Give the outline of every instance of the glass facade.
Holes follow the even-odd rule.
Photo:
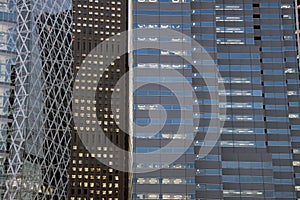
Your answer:
[[[12,86],[13,73],[16,61],[16,6],[14,1],[10,0],[5,0],[0,3],[0,67],[1,72],[0,77],[0,132],[1,130],[0,139],[0,197],[2,200],[5,190],[5,183],[7,176],[6,172],[7,168],[7,164],[5,161],[8,155],[8,146],[7,141],[9,138],[9,128],[12,122],[11,103],[12,103],[10,98],[13,96],[13,84]]]
[[[298,159],[299,151],[297,147],[300,140],[297,134],[299,130],[299,86],[297,50],[297,43],[295,35],[295,2],[291,0],[279,1],[255,0],[235,3],[231,1],[213,0],[173,1],[153,0],[155,1],[135,0],[133,14],[134,18],[133,27],[138,29],[157,28],[167,28],[180,31],[188,35],[201,44],[204,48],[192,48],[181,54],[191,55],[194,64],[201,64],[207,67],[217,64],[221,77],[216,73],[199,73],[189,64],[182,64],[166,52],[159,50],[143,49],[134,52],[134,68],[154,69],[164,66],[174,67],[167,62],[173,62],[191,75],[189,80],[195,93],[193,109],[193,120],[195,138],[194,145],[194,161],[195,178],[194,182],[187,182],[188,177],[178,179],[187,185],[193,184],[195,192],[177,189],[173,190],[174,195],[182,193],[193,199],[239,199],[243,198],[264,199],[296,199],[299,192],[298,174],[300,163]],[[164,105],[172,101],[170,97],[188,97],[189,91],[175,91],[171,93],[151,86],[135,90],[134,97],[135,122],[145,125],[151,122],[142,112],[154,110],[159,110],[159,104],[168,111],[176,112],[178,105]],[[134,183],[134,199],[164,199],[170,192],[164,189],[164,174],[172,173],[176,177],[178,173],[169,169],[167,164],[163,172],[156,176],[142,175],[135,175]],[[165,138],[172,138],[172,134],[160,133],[156,135],[135,131],[134,151],[149,152],[161,147],[155,146],[157,141],[161,141]],[[167,82],[180,83],[180,77],[168,77],[168,73],[153,77],[137,74],[134,79],[135,84],[150,81],[160,83]],[[135,42],[158,42],[176,41],[168,38],[155,38],[144,35],[134,39]],[[221,132],[221,136],[216,145],[212,142],[204,140],[205,136],[213,133],[209,131]],[[202,146],[214,146],[209,154],[204,157],[196,154]],[[213,113],[207,107],[214,104],[218,104],[220,109],[227,109],[226,114]],[[217,126],[209,130],[209,120],[220,120],[225,122],[221,129]],[[176,126],[176,121],[167,118],[165,126],[169,125]],[[211,57],[210,61],[203,59],[202,52],[208,52]],[[211,79],[212,86],[205,84],[202,79]],[[151,166],[146,163],[134,163],[140,167]],[[208,95],[209,91],[219,95],[212,98]],[[227,102],[219,102],[219,98],[225,96]],[[156,163],[153,167],[163,166],[163,163]],[[160,125],[160,120],[154,120],[153,123]],[[200,112],[195,112],[195,107],[199,107]],[[152,104],[156,96],[158,103]],[[223,83],[225,90],[219,90]],[[147,148],[145,148],[146,142],[140,142],[147,139]],[[168,183],[174,184],[170,177]],[[191,123],[188,119],[182,123]]]
[[[116,43],[113,43],[111,49],[101,43],[109,38],[119,34],[127,29],[127,0],[109,0],[105,1],[99,0],[88,1],[84,0],[73,1],[73,53],[74,57],[73,68],[75,77],[73,89],[73,105],[81,108],[79,110],[73,109],[74,118],[81,119],[87,124],[75,124],[73,128],[73,132],[71,144],[71,160],[69,168],[70,178],[68,188],[68,199],[73,200],[85,199],[96,200],[127,200],[130,192],[129,174],[99,161],[102,158],[107,158],[109,163],[122,163],[124,165],[129,165],[129,159],[124,155],[124,159],[119,152],[105,141],[110,141],[115,145],[123,149],[128,150],[129,142],[129,138],[123,129],[118,127],[124,124],[128,125],[127,119],[123,120],[120,116],[129,110],[124,110],[121,101],[128,105],[128,93],[126,92],[128,85],[119,84],[118,81],[128,70],[127,59],[126,55],[115,56],[111,61],[111,57],[119,47],[120,39],[115,37]],[[100,72],[104,72],[99,81],[97,78],[93,79],[92,74]],[[97,135],[99,127],[103,130],[105,137],[103,140]],[[95,91],[95,98],[91,98],[85,91]],[[101,54],[94,49],[105,46],[106,48]],[[90,128],[91,124],[97,124],[97,129]],[[94,147],[93,151],[89,151],[88,146]],[[87,145],[87,141],[94,141],[91,145]],[[111,63],[106,69],[104,63]],[[89,114],[90,110],[95,110],[95,113]],[[113,95],[115,95],[114,101],[111,101]],[[81,78],[77,78],[82,74],[85,74]]]
[[[223,0],[135,0],[131,1],[99,0],[32,0],[24,1],[2,0],[0,4],[0,144],[0,199],[69,199],[73,200],[92,199],[200,199],[300,199],[300,134],[299,48],[300,44],[298,6],[300,2],[292,0],[249,0],[245,1]],[[90,55],[90,51],[108,38],[128,29],[142,30],[129,36],[129,43],[133,44],[134,51],[128,55],[118,56],[107,69],[103,67],[109,58],[98,54]],[[130,164],[132,158],[122,157],[93,134],[95,130],[89,128],[87,124],[99,125],[109,140],[121,149],[133,151],[132,167],[141,173],[129,174],[98,162],[97,158],[106,158],[111,162]],[[105,71],[96,87],[91,87],[91,80],[73,80],[73,75],[84,68],[88,77],[92,77],[96,70]],[[78,105],[83,102],[80,112],[74,112],[73,116],[83,119],[86,124],[73,126],[71,103]],[[87,140],[98,141],[97,153],[89,152],[80,139],[83,134]],[[73,89],[83,94],[87,91],[96,91],[95,98],[87,102],[84,95],[72,99]],[[132,68],[135,76],[124,85],[118,85],[118,80]],[[162,36],[152,29],[177,31],[189,37],[169,34]],[[136,155],[153,154],[159,152],[159,157],[154,161]],[[216,134],[221,136],[216,143],[206,138]],[[106,53],[113,49],[119,49],[120,40],[116,46],[106,47]],[[200,154],[203,147],[212,150],[206,155]],[[126,133],[131,127],[133,132],[133,141]],[[128,89],[132,80],[134,92],[127,94]],[[115,101],[109,101],[115,89],[117,94]],[[131,106],[121,109],[120,100]],[[90,110],[95,109],[95,120],[91,119]],[[166,146],[173,141],[184,146]],[[210,70],[198,72],[196,65]],[[130,126],[121,131],[120,123]],[[168,162],[168,158],[177,158],[172,162]],[[126,119],[120,118],[125,113]]]
[[[133,2],[133,27],[145,32],[135,34],[132,39],[134,48],[138,48],[138,46],[149,46],[149,42],[153,45],[159,45],[171,48],[168,49],[156,49],[152,48],[142,49],[138,49],[133,52],[133,61],[134,73],[133,84],[135,90],[133,94],[134,112],[134,122],[136,125],[133,130],[134,137],[133,142],[133,153],[150,153],[160,152],[162,153],[159,159],[149,161],[133,156],[133,166],[138,172],[141,168],[148,172],[142,173],[137,173],[133,175],[133,199],[195,199],[194,153],[193,142],[194,133],[192,129],[193,125],[193,108],[192,104],[193,93],[186,85],[191,84],[192,78],[192,65],[181,57],[184,56],[192,59],[192,52],[190,48],[191,41],[183,37],[178,37],[170,35],[163,37],[156,33],[146,32],[152,28],[158,28],[166,30],[171,29],[181,33],[190,35],[191,31],[191,22],[190,17],[191,13],[189,1],[174,1],[170,0],[162,1],[144,1],[138,0]],[[175,141],[186,144],[191,143],[190,148],[184,149],[176,145],[171,148],[163,147],[171,141]],[[172,163],[168,163],[167,158],[174,156],[178,155],[178,159]],[[151,112],[152,118],[147,114]],[[151,124],[150,128],[146,127]]]
[[[67,168],[70,157],[70,153],[68,149],[71,137],[70,126],[71,122],[72,58],[72,41],[71,30],[72,22],[71,1],[67,0],[61,1],[55,1],[49,0],[45,1],[31,0],[27,1],[1,0],[0,5],[0,46],[1,74],[0,78],[1,104],[0,108],[1,138],[1,199],[66,199],[66,194],[68,178]]]

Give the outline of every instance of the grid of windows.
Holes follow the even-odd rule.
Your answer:
[[[121,32],[127,30],[127,1],[123,0],[109,0],[105,1],[95,0],[73,0],[73,35],[74,43],[73,48],[75,73],[83,67],[87,70],[86,76],[88,80],[75,80],[81,83],[81,87],[75,88],[78,91],[92,90],[96,92],[96,97],[94,101],[86,100],[84,96],[80,99],[74,99],[74,103],[87,103],[81,109],[82,113],[74,113],[74,115],[86,120],[88,124],[97,124],[102,128],[108,139],[118,146],[124,149],[128,149],[128,136],[117,126],[120,122],[120,108],[117,107],[113,115],[110,97],[113,92],[117,92],[120,99],[127,99],[128,97],[120,95],[122,90],[127,89],[126,85],[122,86],[116,85],[121,76],[128,71],[126,55],[118,57],[108,68],[104,69],[106,55],[92,55],[89,53],[104,40]],[[97,146],[97,153],[90,153],[84,146],[76,130],[84,131],[85,138],[95,141],[97,140],[93,133],[95,130],[82,126],[74,127],[74,132],[72,140],[72,158],[69,170],[70,172],[70,177],[68,195],[71,200],[95,199],[120,200],[128,198],[130,191],[128,174],[104,165],[97,160],[97,158],[106,158],[112,161],[119,158],[111,148],[103,146]],[[93,70],[98,68],[104,74],[97,84],[97,88],[93,88],[89,86],[88,77],[92,76]],[[89,120],[90,116],[83,111],[92,109],[96,109],[97,121],[93,120]],[[95,105],[95,108],[91,108],[91,104]]]
[[[298,171],[300,166],[299,140],[299,85],[296,37],[294,29],[295,19],[294,11],[295,7],[293,0],[280,1],[256,0],[235,3],[222,0],[134,0],[133,21],[132,27],[140,29],[159,28],[176,30],[188,34],[204,47],[177,51],[146,49],[133,51],[133,67],[142,71],[146,69],[152,70],[159,69],[163,72],[160,76],[154,76],[150,73],[137,76],[133,80],[135,84],[150,82],[171,83],[179,85],[184,80],[177,77],[168,76],[167,71],[173,69],[191,75],[186,79],[192,84],[197,97],[194,101],[194,105],[178,105],[174,97],[186,98],[191,96],[190,92],[179,88],[175,91],[150,86],[137,89],[134,93],[134,120],[137,124],[146,125],[150,123],[147,112],[165,110],[175,116],[167,118],[166,123],[158,117],[151,121],[158,126],[166,126],[168,131],[163,130],[159,133],[135,131],[134,147],[133,152],[151,152],[159,149],[164,141],[175,138],[173,129],[179,124],[194,124],[194,132],[175,139],[191,139],[195,136],[194,147],[189,149],[184,156],[185,163],[181,160],[172,164],[162,162],[152,163],[132,163],[135,168],[163,169],[173,174],[171,179],[161,171],[155,175],[150,173],[133,175],[133,199],[204,199],[261,198],[294,199],[299,190],[300,178]],[[86,3],[78,1],[78,5],[74,5],[75,13],[74,32],[83,39],[74,43],[76,48],[86,52],[99,42],[85,38],[84,35],[97,35],[101,42],[107,37],[115,34],[122,29],[123,22],[122,13],[124,4],[115,1],[99,2],[95,0],[90,3]],[[77,145],[73,147],[78,151],[77,158],[73,160],[74,166],[72,170],[81,172],[98,171],[100,175],[94,176],[87,174],[74,174],[73,179],[89,179],[108,180],[109,174],[104,174],[99,166],[87,167],[81,166],[85,158],[112,156],[109,151],[93,155],[88,154]],[[166,42],[188,44],[192,41],[172,37],[156,37],[152,35],[139,35],[131,39],[135,44]],[[192,57],[194,63],[209,66],[216,64],[222,76],[218,78],[217,73],[198,74],[192,65],[176,58],[183,55]],[[110,114],[106,112],[98,122],[106,132],[118,132],[109,120]],[[198,105],[201,111],[193,113],[193,120],[181,120],[176,117],[180,109],[190,113]],[[106,85],[100,87],[102,101],[99,106],[100,110],[107,112],[105,96],[112,88]],[[121,186],[120,182],[108,182],[94,193],[115,194],[116,190],[106,190],[107,187]],[[219,131],[223,134],[216,144],[203,140],[206,134]],[[227,114],[220,116],[207,110],[208,105],[218,104],[220,109],[227,108]],[[189,158],[203,146],[215,146],[208,156],[202,157],[196,154]],[[217,126],[208,128],[210,119],[226,121],[221,131]],[[214,91],[218,96],[227,96],[227,102],[218,102],[218,98],[208,99],[208,91]],[[201,54],[207,51],[213,60],[202,60]],[[204,85],[203,78],[215,80],[213,85]],[[80,185],[94,187],[89,181],[76,182]],[[176,153],[178,149],[166,149],[164,153]],[[225,84],[225,90],[220,92],[218,84]],[[88,54],[80,52],[77,56],[81,59]],[[189,173],[195,169],[195,177]],[[118,74],[122,69],[115,68]],[[122,142],[124,138],[120,137],[118,142]],[[190,176],[182,175],[183,171]],[[156,192],[148,192],[149,188]],[[74,113],[78,115],[85,115],[81,113]],[[74,66],[79,67],[80,62]],[[81,129],[86,127],[75,127]]]
[[[291,199],[295,198],[294,185],[294,170],[299,166],[297,162],[291,165],[292,156],[291,152],[292,146],[297,145],[298,138],[295,133],[298,128],[298,93],[298,85],[296,51],[296,43],[294,33],[294,10],[293,1],[289,1],[272,3],[267,1],[257,1],[234,4],[220,0],[196,0],[191,5],[194,29],[194,38],[201,42],[216,61],[222,77],[218,83],[224,83],[226,90],[218,94],[222,96],[227,95],[227,103],[220,102],[219,107],[228,109],[226,116],[218,116],[226,122],[221,131],[222,133],[221,140],[206,159],[196,157],[195,166],[197,170],[196,177],[196,198],[222,198],[226,199],[239,198],[284,198]],[[203,145],[209,146],[214,144],[202,141],[205,134],[209,134],[207,124],[202,127],[196,127],[197,134],[195,143],[195,147]],[[218,117],[211,114],[207,115],[201,112],[194,115],[198,119],[204,120],[211,117]],[[196,102],[201,105],[209,105],[216,100],[205,100],[200,99]],[[196,91],[205,91],[205,87],[197,86]],[[213,74],[201,76],[213,78]],[[260,192],[261,187],[270,188]],[[193,80],[202,77],[196,75]],[[250,182],[260,183],[255,185]]]
[[[186,133],[177,134],[179,125],[185,127],[192,126],[193,122],[192,117],[192,112],[193,106],[188,104],[188,99],[192,99],[192,91],[186,90],[185,86],[186,82],[191,83],[192,79],[191,74],[192,66],[179,56],[187,56],[191,57],[193,53],[190,49],[184,48],[185,45],[189,45],[191,41],[173,36],[165,37],[157,37],[146,33],[142,36],[136,35],[132,42],[137,46],[145,44],[148,42],[160,44],[163,43],[182,47],[182,49],[167,50],[145,49],[137,50],[133,52],[133,66],[135,69],[134,85],[139,85],[145,83],[149,84],[138,88],[134,93],[134,120],[136,124],[144,126],[150,122],[148,114],[151,111],[156,113],[157,117],[151,118],[151,123],[162,129],[155,134],[152,130],[134,131],[134,152],[141,153],[152,152],[160,149],[172,139],[187,142],[193,140],[193,133],[184,132]],[[194,150],[191,146],[176,162],[167,165],[163,159],[152,164],[133,159],[133,163],[134,167],[147,169],[158,168],[157,172],[139,173],[133,175],[133,199],[195,199],[194,189],[195,185],[193,157]],[[189,34],[191,29],[190,16],[190,2],[185,0],[138,0],[134,2],[133,19],[132,27],[139,29],[159,28],[164,29],[170,29],[184,33]],[[182,149],[178,148],[163,148],[163,155],[167,155],[177,154],[181,155]],[[163,85],[174,85],[177,89],[171,90]],[[162,120],[163,118],[162,110],[165,110],[167,115],[166,120]],[[181,105],[175,98],[182,98],[184,103]],[[181,112],[186,116],[190,116],[190,118],[182,119]],[[172,73],[175,69],[180,75],[177,76]],[[149,187],[150,189],[156,193],[149,193]]]

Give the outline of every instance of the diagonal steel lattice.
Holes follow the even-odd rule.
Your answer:
[[[67,192],[68,172],[68,164],[70,157],[70,152],[69,147],[71,136],[71,107],[72,73],[72,0],[16,0],[17,26],[17,56],[15,70],[13,113],[13,121],[8,140],[8,157],[7,161],[4,199],[20,199],[24,200],[39,199],[66,199]]]

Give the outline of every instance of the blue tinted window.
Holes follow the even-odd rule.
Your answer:
[[[292,159],[292,155],[290,154],[282,154],[284,153],[280,154],[274,154],[276,153],[272,154],[272,158],[275,159]]]
[[[300,106],[300,102],[289,102],[289,106],[293,107],[297,107]]]
[[[294,30],[295,28],[295,26],[293,25],[282,25],[282,29],[287,30]]]
[[[196,78],[217,78],[218,75],[215,73],[200,73],[202,74],[198,73],[193,73],[193,77]]]
[[[287,98],[287,94],[285,93],[265,93],[265,97],[268,98]]]
[[[134,50],[133,54],[136,55],[145,55],[149,54],[154,55],[160,55],[161,53],[161,51],[156,49],[141,49],[139,50]]]
[[[274,179],[274,183],[277,184],[293,184],[293,180],[291,179]]]
[[[217,41],[218,44],[254,44],[254,38],[233,38],[227,37],[225,38],[218,38]]]
[[[261,25],[261,30],[280,30],[282,29],[286,30],[290,30],[294,29],[294,26],[292,25],[281,25],[283,26],[279,25]],[[264,36],[267,37],[272,37],[270,36]],[[278,36],[276,37],[280,37],[282,36]],[[275,37],[277,36],[272,36]]]
[[[250,168],[254,169],[265,168],[270,168],[272,167],[272,163],[270,162],[239,162],[227,161],[223,161],[222,164],[222,168],[246,168],[244,169]]]
[[[198,113],[195,113],[194,116],[194,118],[210,118],[208,119],[215,118],[219,118],[219,114],[215,113],[200,113],[202,114]]]
[[[156,90],[136,90],[134,93],[135,96],[191,96],[191,91],[172,91]]]
[[[295,79],[288,79],[287,82],[289,84],[299,84],[299,81]]]
[[[285,58],[286,62],[297,62],[297,58],[295,57],[296,58],[292,57],[289,57]]]
[[[280,30],[281,28],[281,26],[279,25],[263,25],[265,24],[261,25],[261,30]],[[282,38],[282,36],[262,36],[264,37],[268,38],[266,37],[270,37],[277,38],[275,37],[279,38]]]
[[[247,147],[248,148],[264,148],[265,146],[265,142],[261,141],[223,141],[221,143],[223,148],[224,147],[228,147],[243,148]]]
[[[219,65],[218,68],[221,71],[259,71],[261,70],[260,66],[251,66],[243,65],[245,66],[237,65]]]
[[[216,100],[210,99],[205,99],[201,100],[195,100],[195,103],[203,105],[214,105],[220,103]]]
[[[217,56],[218,59],[258,59],[260,58],[260,54],[252,53],[254,54],[242,53],[229,53],[231,54],[225,53],[218,53]]]
[[[288,129],[267,129],[267,133],[270,134],[290,134],[290,130]]]
[[[279,82],[271,81],[273,82],[267,81],[265,81],[264,84],[266,86],[286,86],[286,82],[281,82],[277,81]]]
[[[198,160],[212,160],[210,161],[217,160],[215,161],[221,160],[221,156],[219,155],[208,155],[204,157],[202,156],[197,155],[195,159]]]
[[[195,39],[204,40],[216,40],[216,35],[214,34],[197,34],[193,35],[194,40]]]
[[[229,16],[218,16],[216,17],[217,21],[253,21],[253,17],[251,16],[233,16],[235,17]]]
[[[196,174],[200,174],[211,175],[220,175],[222,174],[222,170],[220,169],[197,169],[196,172]]]
[[[215,65],[216,64],[214,60],[194,60],[193,63],[196,64],[211,65]]]
[[[293,172],[293,167],[289,166],[274,166],[273,169],[274,171],[283,172]]]
[[[296,46],[285,46],[287,47],[283,47],[284,51],[296,51],[296,49],[297,51]]]
[[[283,75],[285,73],[284,70],[263,70],[263,74],[268,74]]]
[[[281,52],[284,50],[280,47],[262,47],[262,52]]]
[[[148,153],[152,152],[157,151],[164,153],[179,153],[186,152],[184,153],[194,154],[194,149],[192,148],[188,148],[187,150],[184,148],[160,148],[148,147],[150,148],[142,147],[137,147],[132,150],[136,153]]]
[[[252,10],[253,8],[252,4],[216,4],[216,10]]]
[[[191,25],[196,26],[204,27],[202,26],[206,27],[204,26],[213,27],[217,24],[216,23],[215,21],[209,21],[207,22],[204,21],[200,22],[195,22]]]
[[[222,184],[197,184],[196,186],[196,190],[219,190],[223,188]]]
[[[196,91],[211,91],[216,90],[214,91],[218,90],[218,86],[195,86],[192,88]]]
[[[300,137],[295,137],[294,135],[291,139],[292,142],[300,142]]]
[[[262,59],[263,63],[284,63],[284,59],[280,58],[264,58]]]
[[[254,32],[254,28],[252,27],[217,27],[216,30],[216,32],[222,33],[226,32],[224,33],[244,33],[244,32],[248,33],[252,33]]]
[[[273,122],[288,122],[289,120],[289,118],[287,117],[268,117],[270,116],[266,117],[266,121]]]
[[[189,77],[164,77],[160,76],[162,77],[147,76],[143,77],[145,76],[136,76],[134,79],[134,81],[139,82],[147,82],[151,83],[156,82],[190,82],[193,80]]]
[[[277,17],[277,19],[281,18],[281,15],[279,14],[260,14],[260,18],[265,18],[276,19]]]
[[[158,2],[167,3],[171,3],[174,1],[170,0],[157,0]],[[189,3],[190,1],[191,0],[186,0],[183,2],[185,2]],[[138,2],[138,0],[134,0],[134,2]]]
[[[286,105],[267,105],[265,106],[267,110],[287,110],[288,108],[288,106]]]
[[[192,10],[192,13],[195,14],[214,14],[217,12],[215,10],[209,9],[199,9],[195,10]]]
[[[224,183],[225,182],[232,182],[239,183],[237,182],[246,183],[256,183],[267,182],[272,183],[273,181],[273,177],[269,176],[227,176],[225,174],[222,178]]]
[[[171,11],[167,11],[151,10],[134,10],[134,15],[159,15],[180,16],[190,16],[190,11],[175,11],[177,10]]]
[[[261,36],[262,40],[268,41],[271,40],[279,40],[279,41],[283,39],[281,36],[262,36],[262,38]],[[279,29],[274,29],[277,30]]]
[[[228,77],[222,77],[221,81],[225,83],[259,83],[260,85],[261,81],[261,78],[259,77],[254,77],[244,78]]]
[[[295,197],[295,193],[291,192],[275,192],[276,199],[277,198],[294,198]],[[287,184],[294,184],[292,183],[284,183]]]
[[[280,8],[280,4],[276,3],[260,3],[260,7],[263,8]]]
[[[291,146],[291,143],[287,141],[269,141],[268,144],[270,146]]]

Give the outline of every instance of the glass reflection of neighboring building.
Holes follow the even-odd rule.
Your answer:
[[[224,127],[220,131],[216,126],[213,130],[222,132],[220,140],[207,157],[199,157],[196,153],[192,166],[195,170],[194,183],[188,182],[188,176],[175,183],[171,178],[163,177],[170,172],[177,178],[180,174],[170,167],[156,176],[149,174],[135,175],[133,181],[133,199],[176,199],[180,193],[193,193],[182,188],[177,189],[184,181],[186,187],[193,185],[195,194],[185,198],[204,199],[292,199],[299,198],[300,182],[299,132],[300,128],[299,101],[299,75],[297,55],[297,43],[295,35],[295,5],[293,0],[251,0],[247,1],[201,0],[134,0],[134,22],[133,27],[141,29],[156,27],[176,29],[175,23],[202,45],[205,49],[193,49],[192,56],[194,63],[212,64],[214,62],[201,59],[201,53],[206,50],[215,62],[222,77],[218,80],[218,84],[224,84],[225,92],[218,91],[218,87],[210,87],[211,91],[215,92],[220,96],[227,96],[227,102],[220,102],[219,107],[228,109],[226,115],[219,116],[218,113],[211,113],[207,108],[216,103],[216,99],[210,99],[203,78],[215,79],[217,74],[202,74],[192,71],[192,84],[197,95],[194,106],[200,106],[200,113],[194,113],[195,120],[200,120],[200,125],[195,127],[195,153],[204,145],[210,146],[204,140],[204,136],[208,133],[209,119],[219,118],[225,121]],[[175,59],[170,57],[168,61],[161,51],[140,50],[135,52],[134,67],[152,67],[151,63],[155,62],[156,66]],[[147,98],[154,98],[155,94],[161,94],[162,88],[157,91],[149,87],[143,91],[137,90],[134,95],[136,100],[140,105],[135,105],[135,122],[147,125],[147,120],[142,119],[143,114],[141,110],[148,108],[143,101]],[[134,145],[135,151],[151,151],[141,146],[146,144],[150,147],[157,145],[157,140],[163,142],[164,134],[158,134],[152,138],[137,132]],[[168,184],[176,188],[170,193],[167,187]],[[146,77],[135,77],[134,82],[140,81]],[[141,167],[150,167],[146,163],[142,163]],[[150,39],[144,36],[143,40]],[[144,142],[145,137],[148,143]]]
[[[2,0],[0,3],[0,198],[1,198],[5,188],[5,178],[6,180],[5,171],[6,169],[5,158],[7,155],[7,142],[8,137],[9,127],[12,121],[10,109],[10,96],[12,95],[12,91],[13,87],[11,83],[11,78],[14,65],[15,67],[16,45],[16,23],[15,2],[12,0]]]
[[[132,39],[134,45],[146,46],[150,43],[159,45],[163,44],[167,44],[170,49],[141,49],[133,52],[133,66],[135,69],[133,81],[134,87],[137,88],[134,92],[134,121],[138,126],[134,127],[133,153],[147,153],[154,152],[162,148],[167,144],[175,141],[184,144],[190,143],[185,152],[180,152],[182,147],[164,148],[161,158],[154,161],[140,160],[133,156],[133,165],[137,170],[141,169],[152,171],[153,168],[156,171],[144,173],[137,173],[133,175],[133,199],[195,199],[194,151],[193,142],[194,135],[193,130],[193,110],[192,101],[193,95],[191,90],[187,89],[192,80],[192,66],[182,56],[189,58],[192,57],[190,46],[191,41],[185,41],[179,36],[168,35],[161,38],[150,31],[142,35],[137,34]],[[171,0],[159,1],[155,0],[137,1],[133,1],[133,22],[132,27],[147,30],[147,29],[156,28],[172,29],[184,34],[190,35],[191,29],[190,8],[189,3],[182,0],[174,2]],[[175,159],[173,163],[168,163],[164,157],[171,157],[178,154],[178,159]],[[137,128],[146,126],[151,122],[154,128]],[[147,112],[153,112],[154,116],[151,121]],[[166,113],[166,119],[164,122],[164,109]],[[157,133],[154,129],[158,129]]]
[[[71,72],[72,54],[71,48],[72,44],[71,31],[72,22],[71,13],[71,1],[35,0],[20,1],[12,0],[0,0],[0,120],[1,126],[0,145],[0,199],[22,199],[26,200],[37,199],[66,199],[66,190],[68,178],[67,169],[67,164],[70,158],[68,148],[70,140],[70,125],[71,117],[70,112],[72,76]]]

